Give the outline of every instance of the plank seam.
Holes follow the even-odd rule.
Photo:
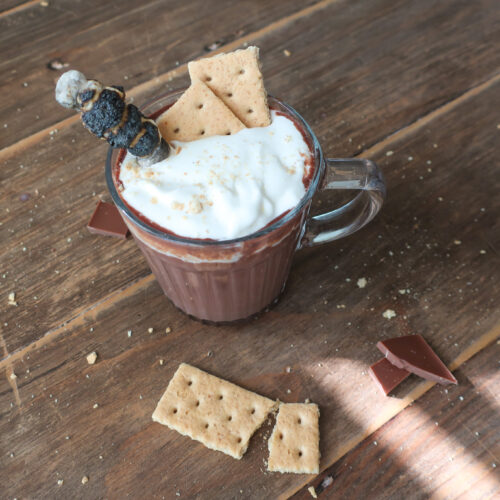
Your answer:
[[[154,279],[151,273],[143,277],[136,280],[131,284],[128,284],[118,290],[107,295],[102,299],[94,303],[90,306],[78,312],[72,317],[55,327],[47,331],[43,336],[31,343],[16,350],[9,354],[4,341],[3,345],[5,356],[0,362],[0,370],[9,368],[16,361],[20,359],[30,351],[48,343],[55,339],[65,331],[84,322],[88,317],[104,310],[123,299],[128,297],[148,284]],[[0,335],[0,344],[4,338]]]
[[[414,132],[429,124],[432,121],[442,116],[451,111],[468,100],[478,95],[500,81],[500,73],[496,73],[491,77],[481,83],[474,86],[461,93],[458,97],[454,97],[430,111],[424,115],[405,125],[396,131],[392,132],[382,139],[357,154],[356,157],[365,156],[371,156],[382,151],[388,146],[393,144],[410,135]]]

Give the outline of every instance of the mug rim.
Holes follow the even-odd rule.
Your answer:
[[[295,207],[282,216],[278,216],[277,220],[256,231],[241,237],[223,240],[207,240],[185,237],[162,231],[149,225],[129,209],[119,194],[113,179],[113,157],[123,150],[110,147],[107,154],[105,172],[108,189],[115,205],[136,225],[143,231],[159,239],[186,245],[191,245],[199,247],[214,246],[221,246],[241,243],[267,235],[286,224],[300,213],[313,196],[319,186],[324,169],[323,153],[319,142],[311,128],[301,115],[291,106],[268,94],[268,99],[282,107],[294,118],[298,121],[312,143],[312,153],[314,157],[314,173],[306,192]],[[158,104],[168,98],[172,98],[183,93],[185,89],[179,89],[160,95],[142,107],[140,111],[155,112],[148,109]]]

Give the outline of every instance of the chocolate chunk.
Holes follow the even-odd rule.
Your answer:
[[[457,384],[457,380],[423,338],[421,335],[410,335],[377,342],[377,347],[386,357],[392,364],[401,369],[404,369],[423,378],[443,384]]]
[[[125,240],[129,232],[128,228],[122,218],[117,208],[112,204],[99,201],[93,214],[87,226],[88,229],[91,233],[96,234],[110,236],[114,236]]]
[[[377,385],[384,394],[387,395],[404,380],[410,375],[409,371],[397,367],[390,363],[387,358],[383,358],[370,366],[369,373]]]

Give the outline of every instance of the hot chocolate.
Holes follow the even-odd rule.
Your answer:
[[[111,145],[106,166],[107,183],[114,202],[146,258],[164,292],[180,309],[198,318],[218,322],[232,321],[253,315],[272,303],[284,288],[294,252],[302,246],[320,244],[351,234],[371,220],[381,207],[385,193],[383,178],[375,163],[362,159],[325,160],[318,142],[307,123],[289,106],[266,95],[260,68],[258,47],[249,48],[190,62],[188,68],[192,82],[188,90],[167,95],[141,110],[126,102],[124,89],[119,86],[106,86],[75,71],[66,72],[57,83],[56,98],[61,105],[78,110],[87,129]],[[318,189],[359,189],[359,194],[345,206],[308,218],[312,197]]]
[[[273,103],[271,126],[243,130],[231,136],[217,136],[188,143],[172,143],[169,159],[145,169],[138,167],[130,157],[111,153],[108,159],[108,185],[132,233],[166,295],[182,310],[198,318],[216,322],[233,321],[251,316],[263,309],[279,296],[284,287],[294,253],[301,235],[310,200],[306,195],[312,184],[317,185],[319,177],[314,174],[315,152],[308,146],[314,141],[284,105],[270,98]],[[175,93],[153,104],[148,114],[159,106],[169,106],[181,93]],[[206,205],[201,211],[196,210],[195,200]],[[184,152],[187,160],[182,162]],[[268,198],[273,193],[276,199]]]

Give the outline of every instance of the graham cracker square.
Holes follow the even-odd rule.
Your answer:
[[[233,134],[244,128],[243,124],[223,102],[202,82],[198,80],[194,80],[191,85],[178,100],[175,104],[156,119],[162,137],[168,142],[174,140],[187,142],[216,135],[228,135]]]
[[[192,81],[201,80],[218,96],[247,127],[257,127],[268,126],[271,122],[266,93],[260,68],[259,51],[257,47],[251,46],[244,50],[237,50],[233,52],[199,60],[188,63],[188,69]]]
[[[280,404],[276,423],[268,443],[269,450],[268,471],[314,474],[319,473],[319,462],[320,458],[319,443],[319,409],[317,405],[312,403],[292,403],[290,404]]]
[[[251,436],[262,425],[269,413],[277,407],[277,402],[271,400],[207,373],[192,366],[182,363],[177,370],[160,400],[152,416],[153,420],[204,444],[208,448],[220,451],[238,459],[246,452]]]

